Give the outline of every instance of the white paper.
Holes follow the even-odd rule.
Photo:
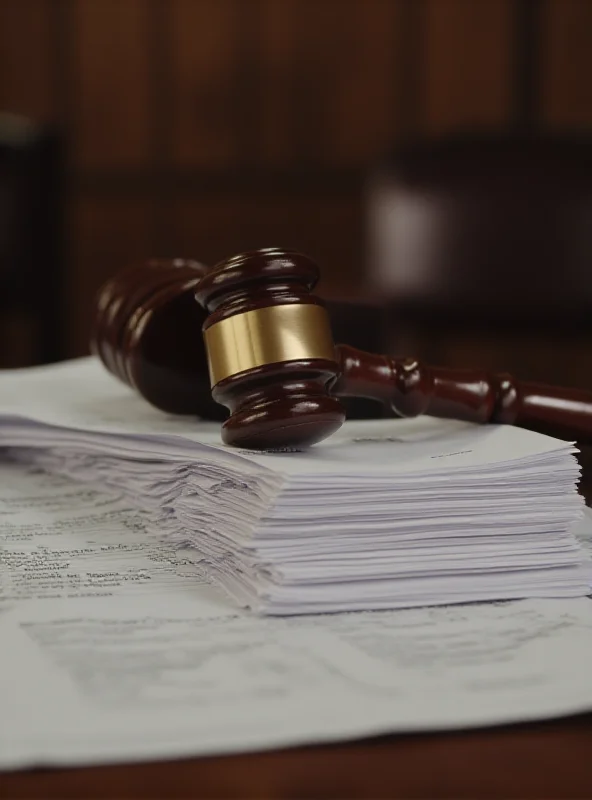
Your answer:
[[[213,456],[246,471],[250,465],[313,482],[320,475],[351,475],[359,482],[361,463],[364,475],[371,478],[419,472],[448,474],[456,469],[497,467],[517,458],[533,458],[565,449],[565,443],[524,429],[507,426],[478,426],[453,420],[439,420],[426,417],[406,420],[398,419],[349,422],[329,439],[306,451],[262,452],[222,446],[220,438],[220,425],[182,416],[165,414],[151,406],[129,387],[118,381],[94,358],[82,358],[50,366],[4,371],[0,376],[0,421],[4,420],[2,435],[6,444],[21,444],[31,419],[45,426],[56,426],[76,432],[71,441],[85,442],[103,450],[117,445],[111,435],[116,434],[121,445],[146,450],[152,445],[162,454],[205,453],[214,448]],[[33,433],[42,442],[55,443],[57,438],[67,445],[64,435],[42,427]],[[13,434],[6,423],[11,417],[17,433]]]
[[[303,452],[260,453],[221,446],[218,424],[164,415],[110,375],[96,358],[0,374],[0,443],[17,449],[16,457],[29,459],[95,487],[124,492],[126,501],[142,511],[150,511],[149,528],[172,541],[193,546],[203,566],[237,601],[259,613],[287,615],[315,611],[368,610],[500,599],[586,596],[592,574],[570,529],[582,513],[583,501],[575,489],[579,471],[572,444],[511,426],[481,426],[430,418],[349,422],[329,440]]]
[[[209,586],[207,577],[193,549],[171,547],[150,528],[148,513],[142,513],[120,495],[96,490],[59,476],[44,473],[33,466],[0,463],[0,612],[57,599],[74,603],[82,599],[165,593],[173,599],[179,594],[195,592],[197,586],[205,588],[199,597],[213,597],[217,603],[233,607],[220,591]]]
[[[592,605],[589,600],[525,601],[411,610],[262,619],[241,611],[210,584],[187,552],[179,552],[155,539],[145,527],[145,520],[120,497],[89,490],[63,478],[50,477],[28,467],[0,466],[0,767],[87,764],[233,752],[353,738],[378,733],[439,729],[537,719],[592,709]],[[579,536],[590,540],[591,519],[589,513]]]

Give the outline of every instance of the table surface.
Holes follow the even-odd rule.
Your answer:
[[[74,769],[42,770],[0,774],[0,798],[118,798],[363,798],[522,798],[592,798],[592,713],[550,722],[441,734],[381,737],[357,742],[215,758],[190,759],[181,761]],[[592,447],[579,457],[583,467],[581,489],[589,505],[592,500]]]

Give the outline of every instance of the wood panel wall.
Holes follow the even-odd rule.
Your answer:
[[[328,290],[348,292],[362,281],[364,238],[362,207],[364,170],[403,135],[440,135],[461,127],[501,130],[513,123],[519,48],[518,0],[0,0],[0,110],[23,114],[58,126],[67,139],[69,158],[67,181],[67,354],[85,353],[92,295],[106,277],[130,261],[156,254],[190,255],[209,262],[247,247],[281,244],[309,251],[322,262]],[[540,60],[537,70],[538,124],[550,127],[592,127],[592,0],[544,0],[536,45]]]

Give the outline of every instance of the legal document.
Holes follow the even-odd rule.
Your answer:
[[[122,492],[104,491],[21,464],[0,462],[0,768],[91,764],[245,751],[405,731],[434,730],[539,719],[592,709],[592,604],[587,598],[508,601],[427,608],[283,617],[260,617],[238,607],[210,578],[193,549],[162,540],[148,525],[149,515],[138,510]],[[588,556],[592,537],[592,517],[588,510],[574,532]]]
[[[349,421],[330,439],[304,451],[263,452],[226,447],[221,443],[219,425],[189,418],[165,416],[108,373],[97,359],[87,359],[0,374],[0,440],[14,457],[76,479],[91,489],[112,489],[142,516],[148,533],[194,550],[185,552],[240,605],[260,614],[281,615],[404,608],[511,599],[586,597],[592,581],[590,564],[572,531],[583,512],[583,501],[577,490],[579,469],[573,444],[519,428],[433,419]]]

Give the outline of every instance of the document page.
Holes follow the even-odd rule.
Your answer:
[[[470,469],[483,470],[519,458],[531,458],[568,449],[566,443],[522,428],[495,425],[481,426],[458,421],[429,418],[350,421],[330,438],[314,447],[303,451],[264,452],[222,446],[219,424],[184,416],[164,414],[106,371],[97,358],[83,358],[49,366],[4,371],[0,377],[0,422],[6,444],[67,444],[69,440],[60,428],[74,431],[71,441],[94,450],[134,447],[138,453],[158,450],[161,457],[201,452],[203,456],[243,470],[258,468],[305,480],[311,477],[350,474],[357,481],[386,473],[402,476],[420,472],[439,473]],[[32,431],[32,442],[27,442],[26,430]]]
[[[23,465],[0,465],[0,768],[101,763],[231,752],[355,738],[373,734],[451,728],[537,719],[592,709],[592,605],[588,599],[506,602],[408,610],[262,618],[241,610],[212,585],[191,551],[164,544],[146,529],[143,516],[114,493],[102,493]],[[581,524],[583,537],[590,538],[590,515]]]
[[[0,462],[0,612],[19,608],[28,601],[44,603],[56,599],[72,603],[82,598],[102,598],[162,592],[175,596],[207,585],[208,579],[193,548],[175,548],[165,543],[149,524],[148,512],[142,513],[121,496],[96,490],[69,479],[46,473],[33,466]],[[208,592],[219,598],[226,597],[223,593],[208,586]]]

